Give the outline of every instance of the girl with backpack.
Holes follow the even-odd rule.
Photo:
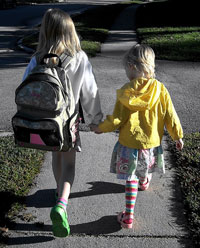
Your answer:
[[[92,124],[98,124],[102,119],[103,115],[101,109],[99,95],[97,85],[92,71],[92,67],[85,52],[81,48],[80,43],[73,21],[67,13],[59,9],[48,9],[44,15],[40,30],[38,47],[35,54],[26,69],[23,80],[27,77],[33,68],[37,65],[37,61],[41,61],[45,54],[52,53],[60,56],[64,53],[72,57],[71,61],[67,69],[67,73],[70,79],[72,85],[72,89],[74,94],[75,102],[78,107],[80,101],[83,108],[89,117]],[[70,231],[66,209],[70,192],[75,176],[75,168],[76,152],[81,150],[80,139],[77,130],[76,135],[76,143],[74,148],[67,152],[52,152],[52,167],[57,187],[56,191],[57,199],[57,203],[51,210],[50,217],[52,221],[53,234],[57,237],[65,237],[69,235]],[[56,63],[55,59],[50,59],[50,63]],[[78,124],[77,122],[76,128],[78,128]]]
[[[119,139],[114,148],[112,156],[110,171],[117,174],[117,178],[125,181],[125,210],[118,214],[117,219],[123,228],[133,228],[134,211],[137,195],[138,187],[142,190],[148,190],[152,176],[152,172],[156,171],[165,172],[163,152],[161,144],[165,125],[172,138],[176,143],[177,149],[181,150],[183,147],[183,131],[169,94],[164,84],[155,79],[154,71],[155,67],[155,55],[153,50],[149,47],[145,45],[141,45],[137,44],[128,51],[124,59],[124,65],[127,76],[130,82],[125,84],[121,89],[117,90],[117,97],[115,107],[112,115],[108,115],[104,121],[97,126],[91,124],[91,130],[98,134],[109,132],[119,129]]]

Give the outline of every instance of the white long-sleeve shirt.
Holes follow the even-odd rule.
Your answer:
[[[80,100],[83,108],[87,114],[89,119],[90,119],[91,123],[96,124],[100,124],[98,123],[102,120],[103,116],[101,109],[99,94],[95,78],[92,69],[92,67],[85,52],[84,51],[80,51],[73,57],[71,61],[69,66],[67,68],[68,75],[71,82],[75,100],[76,104],[78,104],[80,98]],[[35,66],[36,66],[37,62],[36,61],[36,57],[33,57],[27,67],[24,74],[23,79],[24,80]]]

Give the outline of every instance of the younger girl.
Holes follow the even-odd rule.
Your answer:
[[[121,89],[117,90],[117,98],[114,110],[112,115],[108,115],[106,119],[99,126],[91,125],[91,130],[98,134],[105,132],[111,132],[119,128],[119,139],[114,148],[111,163],[111,172],[116,173],[118,178],[126,180],[125,191],[126,209],[117,216],[118,222],[125,228],[132,228],[133,224],[134,210],[137,195],[138,187],[142,190],[147,190],[152,176],[151,173],[157,170],[165,173],[163,153],[161,145],[161,141],[163,136],[165,125],[173,140],[175,140],[177,149],[183,149],[183,140],[182,142],[183,133],[181,125],[171,100],[169,93],[163,84],[154,78],[155,58],[154,50],[147,46],[138,44],[129,50],[124,59],[124,64],[127,76],[131,82],[124,85]]]
[[[66,70],[72,84],[72,88],[77,108],[80,100],[85,111],[90,119],[91,123],[97,124],[102,120],[102,115],[98,90],[94,76],[92,71],[92,67],[85,52],[82,51],[77,33],[73,22],[69,15],[60,9],[48,9],[43,18],[40,30],[39,41],[35,55],[31,60],[24,74],[24,80],[27,76],[36,65],[47,53],[53,53],[59,56],[64,54],[72,58],[70,63]],[[54,235],[58,237],[65,237],[70,234],[70,230],[68,222],[66,209],[71,188],[75,175],[75,166],[76,152],[81,150],[78,134],[78,132],[75,146],[76,148],[72,149],[68,152],[53,152],[52,157],[52,163],[53,171],[57,186],[56,192],[57,198],[57,203],[51,210],[50,216],[52,221]],[[52,59],[51,63],[56,63],[56,61]]]

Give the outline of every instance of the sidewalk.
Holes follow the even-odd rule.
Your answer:
[[[91,248],[95,247],[99,248],[116,247],[114,248],[133,247],[151,248],[156,247],[160,248],[171,247],[175,248],[192,247],[187,233],[185,229],[186,223],[184,218],[182,204],[178,182],[176,182],[174,169],[171,160],[166,141],[163,141],[167,169],[166,174],[162,177],[156,174],[153,178],[152,183],[148,191],[144,192],[139,192],[136,205],[134,226],[133,230],[129,230],[121,229],[116,220],[117,212],[123,211],[125,202],[124,197],[124,187],[123,183],[115,178],[115,176],[109,173],[109,168],[110,158],[114,144],[117,140],[117,135],[114,133],[96,135],[90,132],[81,132],[81,136],[83,152],[77,154],[76,178],[73,186],[68,208],[68,212],[71,229],[71,234],[68,238],[61,239],[53,237],[51,230],[51,222],[49,216],[51,207],[54,205],[54,194],[55,184],[51,169],[51,153],[47,153],[45,161],[40,174],[37,178],[34,186],[27,198],[27,208],[19,214],[16,227],[11,231],[8,247],[56,247]],[[131,30],[134,25],[134,8],[132,7],[124,10],[119,17],[110,32],[110,36],[106,43],[102,46],[102,54],[91,60],[97,78],[101,78],[100,95],[105,95],[105,101],[102,102],[102,109],[106,108],[107,111],[112,110],[112,104],[115,99],[115,89],[109,89],[109,82],[117,81],[116,76],[123,82],[126,78],[121,63],[121,59],[123,55],[133,44],[137,43],[136,34]],[[112,100],[108,91],[113,93]]]

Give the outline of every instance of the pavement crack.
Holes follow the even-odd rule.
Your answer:
[[[69,237],[86,237],[105,238],[130,238],[141,239],[139,238],[148,239],[186,239],[184,240],[190,239],[189,235],[152,235],[148,234],[144,235],[126,234],[101,234],[83,233],[71,233]],[[45,236],[52,236],[53,238],[52,232],[48,231],[28,231],[14,230],[16,231],[12,231],[12,232],[20,234],[25,235],[37,236],[42,234]]]
[[[112,234],[114,235],[98,234],[72,234],[69,236],[78,237],[84,237],[88,236],[92,237],[107,238],[138,238],[155,239],[183,239],[188,239],[191,237],[184,235],[129,235],[131,234],[125,235],[127,234],[118,235]]]

